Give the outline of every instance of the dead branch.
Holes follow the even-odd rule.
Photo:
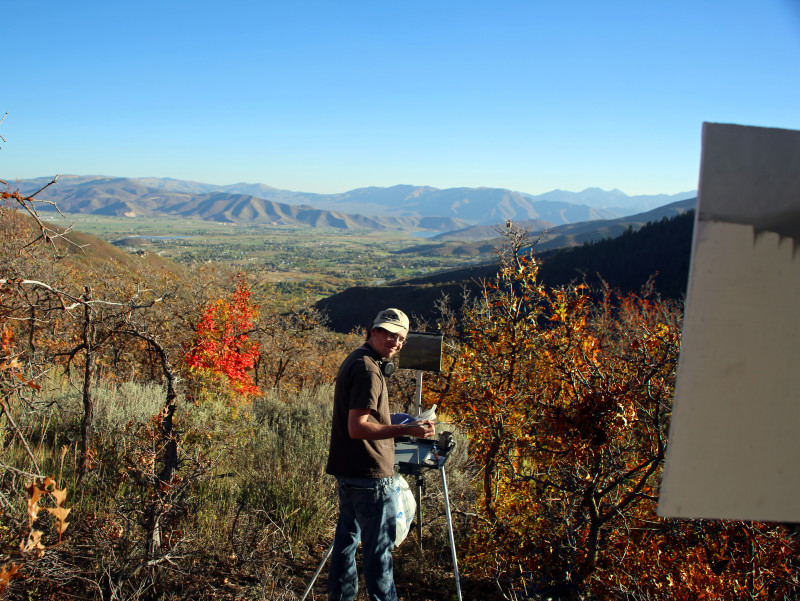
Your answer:
[[[7,115],[8,115],[8,111],[7,110],[1,119],[0,117],[0,124],[2,124],[2,123]],[[0,134],[0,139],[4,142],[2,143],[6,143],[6,139],[1,135]]]
[[[21,247],[20,251],[42,242],[48,244],[55,250],[55,241],[60,238],[70,245],[82,250],[84,246],[78,244],[68,238],[67,234],[71,233],[74,226],[70,225],[61,231],[56,230],[50,227],[44,222],[36,209],[36,203],[49,205],[63,217],[65,217],[55,201],[42,200],[35,197],[49,187],[57,182],[60,175],[56,175],[52,180],[28,196],[22,196],[18,191],[2,193],[2,198],[14,201],[33,219],[39,231],[39,235],[29,243]],[[1,182],[7,186],[7,182]]]
[[[124,302],[118,302],[101,299],[87,299],[75,296],[63,290],[55,288],[47,283],[35,280],[11,278],[2,278],[0,281],[0,286],[7,285],[24,285],[45,290],[53,294],[58,298],[62,300],[62,309],[68,312],[79,307],[105,306],[112,307],[128,307],[131,311],[140,309],[149,308],[164,300],[164,294],[160,297],[144,303],[136,303],[135,299],[143,293],[149,291],[146,289],[138,289],[134,296],[130,301]],[[63,299],[69,300],[71,304],[64,304]]]
[[[6,418],[12,430],[19,439],[31,461],[36,471],[36,477],[41,477],[41,472],[34,455],[31,450],[23,434],[16,424],[4,401],[0,401],[0,411]]]

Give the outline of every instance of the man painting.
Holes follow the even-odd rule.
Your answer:
[[[328,583],[330,601],[352,601],[357,594],[358,576],[355,563],[356,548],[361,541],[363,570],[370,601],[396,601],[392,556],[397,509],[392,487],[394,467],[394,438],[405,436],[427,438],[436,434],[433,421],[423,420],[401,425],[392,425],[383,365],[400,351],[408,334],[410,319],[399,309],[389,308],[380,312],[375,319],[363,345],[353,351],[341,365],[336,380],[329,456],[326,471],[337,478],[340,510],[334,539]]]

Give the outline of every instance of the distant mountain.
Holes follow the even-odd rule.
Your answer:
[[[670,195],[663,194],[629,196],[619,190],[606,191],[596,187],[577,192],[558,190],[536,195],[497,188],[456,188],[440,189],[424,186],[399,185],[388,187],[367,187],[330,195],[287,192],[259,184],[234,184],[223,188],[229,192],[253,195],[289,203],[303,202],[325,209],[374,215],[396,215],[409,216],[428,215],[451,216],[476,224],[486,224],[509,219],[549,219],[548,215],[558,214],[562,218],[551,220],[558,224],[602,218],[611,218],[641,212],[676,201],[697,196],[694,191]]]
[[[126,216],[172,216],[247,224],[299,225],[346,228],[455,230],[474,225],[491,225],[507,220],[538,220],[555,226],[580,222],[612,219],[636,213],[636,207],[644,206],[648,208],[689,197],[694,194],[629,197],[618,190],[608,192],[594,188],[575,193],[558,190],[538,196],[496,188],[438,188],[404,185],[362,188],[339,194],[316,194],[282,190],[261,184],[241,183],[223,186],[166,178],[131,178],[66,175],[41,193],[38,198],[57,203],[61,211]],[[49,177],[17,182],[22,193],[31,193],[49,182]]]
[[[675,201],[687,199],[696,196],[696,190],[672,195],[661,194],[655,195],[642,195],[630,196],[617,189],[607,191],[593,186],[580,192],[572,192],[561,190],[555,190],[539,195],[533,196],[538,200],[547,200],[572,204],[585,205],[598,209],[619,210],[628,211],[632,213],[646,211]]]
[[[569,224],[547,230],[536,246],[537,251],[566,248],[618,237],[628,230],[639,230],[647,224],[683,215],[697,208],[697,196],[688,199],[681,200],[644,212],[615,219]]]
[[[365,188],[317,199],[314,205],[323,208],[351,211],[357,210],[369,214],[382,214],[413,217],[437,215],[455,218],[470,224],[487,225],[510,219],[539,219],[559,224],[620,216],[614,212],[582,205],[536,199],[530,195],[497,188],[454,188],[441,190],[433,188],[400,185],[387,188]]]
[[[364,188],[333,195],[317,195],[310,203],[319,208],[376,215],[391,215],[416,217],[426,215],[446,216],[462,220],[474,225],[491,225],[507,220],[540,220],[556,225],[621,217],[694,196],[693,191],[675,195],[661,195],[629,197],[619,190],[608,192],[593,188],[577,193],[558,190],[537,196],[498,188],[459,188],[441,189],[403,185],[386,188]]]
[[[67,176],[35,197],[54,202],[62,212],[127,217],[176,217],[201,220],[209,220],[247,225],[300,226],[351,229],[385,230],[390,229],[451,229],[465,226],[466,222],[449,218],[420,218],[384,215],[368,216],[321,209],[297,202],[305,197],[288,193],[274,195],[295,201],[295,204],[282,203],[255,196],[224,191],[215,186],[175,180]],[[19,182],[20,191],[26,195],[41,188],[50,180],[40,179]],[[41,205],[40,210],[48,210],[48,205]]]
[[[569,248],[619,236],[628,230],[638,230],[648,223],[682,215],[696,208],[696,197],[679,201],[646,212],[610,220],[600,220],[555,226],[535,220],[525,220],[514,222],[517,226],[527,228],[532,241],[536,242],[535,250],[537,253],[557,249]],[[399,252],[423,254],[434,256],[453,256],[476,257],[491,254],[500,241],[497,226],[475,226],[441,234]]]

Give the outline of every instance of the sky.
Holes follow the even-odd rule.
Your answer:
[[[536,195],[553,190],[618,189],[628,194],[673,194],[697,189],[703,122],[800,129],[800,0],[546,0],[331,1],[79,0],[2,0],[0,110],[0,177],[7,181],[63,174],[177,178],[222,185],[248,181],[301,192],[337,193],[368,186],[499,187]]]

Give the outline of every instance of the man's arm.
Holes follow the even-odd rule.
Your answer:
[[[373,422],[368,420],[371,413],[369,409],[350,409],[348,416],[348,431],[351,438],[356,439],[372,440],[389,439],[405,436],[420,438],[432,437],[435,433],[435,426],[431,420],[421,420],[412,424],[396,425],[386,425]]]

